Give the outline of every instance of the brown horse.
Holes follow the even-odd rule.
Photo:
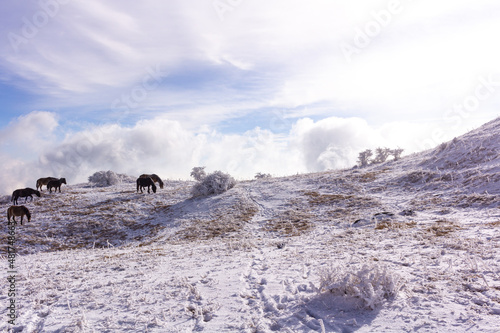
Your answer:
[[[33,200],[32,194],[33,195],[34,194],[39,197],[41,196],[39,191],[31,188],[26,188],[24,189],[18,189],[14,191],[12,195],[11,200],[15,205],[17,205],[19,196],[20,197],[25,197],[25,203],[27,200],[29,196],[31,199],[32,202]]]
[[[48,185],[48,183],[52,180],[56,180],[59,178],[51,177],[47,177],[45,178],[39,178],[36,183],[36,189],[39,190],[39,189],[42,190],[42,186],[44,185]]]
[[[48,188],[50,193],[52,192],[52,188],[55,188],[55,190],[54,190],[56,193],[58,188],[60,193],[61,191],[61,185],[63,184],[67,184],[65,178],[59,178],[61,179],[52,180],[48,182],[47,187]]]
[[[138,192],[140,188],[142,194],[143,192],[143,188],[147,187],[148,189],[148,193],[150,193],[150,186],[152,187],[153,193],[156,193],[156,190],[157,188],[153,180],[149,177],[147,178],[143,177],[139,177],[136,182],[137,184],[137,192]]]
[[[16,216],[20,216],[21,218],[20,224],[22,225],[23,223],[23,219],[24,215],[26,215],[29,223],[31,219],[31,215],[28,209],[24,206],[12,206],[8,208],[7,212],[8,222],[10,223],[12,217],[13,222],[16,223],[15,218]]]
[[[151,178],[154,182],[159,184],[161,190],[162,188],[163,190],[164,185],[163,181],[161,179],[158,175],[154,174],[143,174],[138,177],[140,178]]]

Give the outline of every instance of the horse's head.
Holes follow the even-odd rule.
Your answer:
[[[34,194],[37,195],[39,198],[41,196],[40,191],[36,190],[35,189]]]
[[[66,179],[64,178],[62,178],[60,179],[61,183],[66,184],[67,184]]]
[[[22,210],[23,210],[25,215],[26,215],[29,223],[31,220],[31,215],[29,211],[25,206],[21,206]]]

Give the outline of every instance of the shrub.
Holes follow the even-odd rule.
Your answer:
[[[364,265],[357,270],[350,271],[345,267],[331,267],[320,272],[320,281],[319,292],[331,292],[336,296],[340,296],[358,298],[362,301],[362,306],[366,308],[374,309],[383,303],[385,299],[391,299],[395,297],[402,285],[399,276],[393,273],[387,271],[387,267],[380,267],[372,265]]]
[[[393,156],[395,161],[399,160],[404,149],[401,148],[393,149],[377,147],[376,152],[375,158],[369,160],[373,156],[373,152],[369,149],[359,153],[358,158],[358,163],[360,167],[365,167],[371,164],[382,163],[386,161],[389,156]]]
[[[370,161],[370,159],[373,154],[371,150],[369,149],[359,153],[358,160],[360,167],[364,167],[368,165]]]
[[[119,184],[122,182],[131,182],[135,180],[131,177],[123,174],[116,174],[115,172],[108,170],[110,171],[100,171],[96,172],[91,176],[88,177],[88,181],[95,186],[100,187],[104,187]]]
[[[392,150],[391,153],[393,156],[395,161],[399,160],[401,157],[401,155],[404,150],[405,149],[399,148]]]
[[[213,194],[220,194],[230,189],[236,185],[236,182],[234,178],[228,174],[224,173],[220,171],[216,171],[206,176],[195,184],[192,188],[191,191],[192,196],[205,196]]]
[[[205,167],[193,167],[193,168],[190,175],[192,177],[197,181],[202,181],[206,176],[206,172],[204,171]]]
[[[373,163],[382,163],[386,161],[388,157],[391,153],[391,149],[387,148],[382,148],[380,147],[376,149],[376,155],[373,161]]]
[[[264,174],[259,172],[255,175],[255,179],[261,179],[270,178],[273,177],[269,174]]]

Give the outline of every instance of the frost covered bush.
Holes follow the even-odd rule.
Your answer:
[[[206,176],[206,172],[204,171],[205,167],[193,167],[193,168],[190,175],[192,177],[197,181],[202,181]]]
[[[362,307],[367,308],[374,309],[383,303],[385,299],[391,299],[395,297],[401,287],[401,282],[399,276],[388,271],[386,267],[382,267],[371,265],[364,265],[356,270],[348,269],[344,267],[331,267],[320,272],[320,283],[319,288],[320,292],[328,292],[332,293],[336,296],[340,296],[358,298],[362,301]]]
[[[255,179],[261,179],[270,178],[273,177],[269,174],[264,174],[260,172],[259,172],[255,175]]]
[[[191,194],[194,196],[205,196],[213,194],[219,194],[224,192],[230,189],[235,186],[236,182],[234,178],[228,174],[224,173],[220,171],[216,171],[206,176],[194,185],[191,190]]]
[[[373,157],[373,152],[369,149],[359,153],[358,160],[359,165],[362,167],[363,167],[367,166],[370,162],[370,159],[372,155]]]
[[[99,171],[88,177],[88,181],[93,185],[99,187],[104,187],[118,184],[122,182],[127,182],[134,181],[132,177],[122,174],[118,174],[114,172],[109,170],[110,171]]]
[[[358,165],[361,167],[365,167],[372,164],[383,163],[387,160],[389,156],[393,156],[395,161],[399,160],[404,149],[399,148],[395,149],[384,148],[378,147],[380,148],[376,148],[375,154],[377,155],[372,159],[373,154],[372,150],[368,149],[359,153],[358,158]]]

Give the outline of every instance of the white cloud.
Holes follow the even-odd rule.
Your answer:
[[[0,130],[0,144],[4,150],[9,151],[14,157],[26,157],[42,147],[49,145],[55,140],[54,131],[58,125],[57,117],[53,112],[38,111],[34,111],[13,121],[5,128]]]
[[[116,124],[95,126],[75,133],[67,132],[64,138],[58,139],[53,133],[61,128],[55,114],[46,112],[33,112],[11,123],[10,127],[0,130],[1,143],[10,142],[11,134],[28,128],[30,135],[22,140],[16,140],[15,148],[29,153],[17,155],[11,146],[1,145],[0,156],[4,162],[0,182],[0,192],[9,193],[17,187],[33,187],[37,178],[50,176],[67,178],[70,183],[85,182],[95,171],[110,170],[135,176],[144,173],[158,173],[162,178],[177,179],[188,179],[190,171],[194,166],[206,166],[207,171],[221,170],[241,179],[252,179],[257,172],[269,173],[278,176],[351,167],[355,165],[360,151],[377,147],[404,148],[406,154],[432,147],[463,133],[471,123],[465,122],[452,131],[444,122],[440,124],[401,122],[390,122],[377,127],[360,118],[347,118],[331,117],[316,121],[308,118],[297,119],[289,133],[278,134],[257,127],[247,132],[236,134],[223,134],[207,126],[196,129],[187,128],[179,122],[161,118],[140,121],[130,127],[124,127]],[[29,142],[31,147],[27,150],[23,148]]]

